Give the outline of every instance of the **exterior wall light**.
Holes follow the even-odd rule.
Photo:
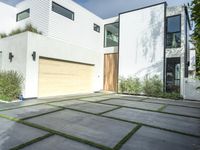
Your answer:
[[[32,55],[33,61],[36,61],[36,51],[33,51]]]
[[[12,60],[14,56],[11,51],[10,53],[9,51],[9,59],[11,63],[12,61]]]

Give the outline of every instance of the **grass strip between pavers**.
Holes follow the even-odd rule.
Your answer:
[[[161,112],[169,105],[165,104],[164,105],[160,107],[160,108],[156,111]]]
[[[64,108],[60,108],[57,110],[51,111],[39,114],[30,116],[28,117],[21,118],[21,120],[25,120],[37,117],[49,114],[57,112],[64,110],[66,110]]]
[[[191,118],[200,119],[200,117],[193,116],[180,114],[167,112],[163,112],[159,110],[153,110],[141,108],[135,107],[124,106],[115,104],[99,103],[101,104],[115,106],[121,106],[125,108],[133,109],[147,111],[151,112],[155,112],[165,114],[174,115],[178,116],[187,117]]]
[[[39,129],[45,131],[49,132],[49,133],[58,135],[63,137],[69,139],[85,144],[90,145],[90,146],[98,148],[104,150],[114,150],[111,148],[97,143],[81,138],[71,135],[66,134],[52,129],[36,124],[32,123],[22,120],[15,118],[0,114],[0,117],[3,118],[23,124],[27,126]]]
[[[114,147],[114,150],[118,150],[132,137],[142,126],[143,125],[139,124],[131,130],[118,144]]]
[[[49,133],[45,135],[34,139],[27,142],[19,145],[15,147],[10,149],[11,150],[19,150],[31,145],[40,141],[54,135],[55,134]]]
[[[48,101],[43,102],[39,103],[41,102],[34,104],[29,104],[22,106],[14,106],[9,108],[1,109],[0,110],[0,111],[4,111],[16,109],[26,107],[35,106],[44,104],[49,103],[59,102],[66,101],[77,100],[83,98],[88,98],[97,97],[101,97],[103,95],[113,95],[111,94],[100,94],[102,95],[86,96],[87,95],[83,96],[77,96],[66,98],[68,97],[64,98],[60,98],[60,100],[57,100],[48,102]],[[43,101],[44,101],[44,99],[40,100]],[[22,102],[23,104],[23,101]]]
[[[118,106],[118,107],[105,111],[97,114],[98,115],[100,115],[111,112],[112,111],[122,108],[122,106]]]

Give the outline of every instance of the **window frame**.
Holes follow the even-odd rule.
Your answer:
[[[104,44],[104,48],[115,47],[117,46],[106,46],[106,37],[105,36],[106,36],[105,32],[106,30],[106,26],[109,25],[115,24],[118,23],[119,26],[120,22],[113,22],[113,23],[104,24]],[[119,33],[120,29],[118,27],[118,47],[119,45]]]
[[[178,15],[173,15],[169,16],[166,17],[166,40],[165,38],[166,42],[166,47],[167,49],[171,49],[174,47],[168,47],[167,42],[168,33],[169,34],[173,34],[180,33],[180,41],[182,36],[182,30],[181,32],[182,28],[181,30],[182,26],[181,27],[182,23],[182,18],[181,20],[182,16],[181,14],[176,14]],[[168,32],[168,20],[169,18],[178,17],[179,16],[180,21],[179,19],[179,21],[180,31],[172,32]],[[175,47],[177,48],[181,48],[182,42],[180,42],[180,47]]]
[[[101,28],[98,24],[94,23],[93,26],[93,30],[99,33],[101,32]],[[96,27],[100,30],[94,30],[97,28],[94,27]]]
[[[60,15],[73,21],[75,20],[75,13],[67,8],[53,1],[52,2],[51,11]],[[53,10],[53,4],[54,4],[66,10],[71,13],[72,13],[72,18],[70,18]]]
[[[22,20],[24,20],[30,17],[30,8],[27,9],[16,14],[16,22],[18,22]],[[23,13],[25,12],[28,12],[29,16],[23,19],[19,20],[18,21],[18,16]]]

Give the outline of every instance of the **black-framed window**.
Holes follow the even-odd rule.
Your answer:
[[[177,48],[181,47],[181,15],[177,15],[175,16],[171,16],[167,17],[167,34],[166,45],[167,43],[166,47],[169,48]]]
[[[118,46],[119,38],[119,22],[114,22],[116,23],[113,23],[105,25],[104,38],[104,47],[113,47]]]
[[[95,29],[93,30],[100,33],[100,26],[94,23],[93,29]]]
[[[52,11],[59,14],[72,20],[74,20],[74,12],[73,12],[70,10],[54,2],[52,2]]]
[[[25,19],[30,17],[30,9],[27,9],[23,11],[18,13],[16,16],[16,21],[24,20]]]

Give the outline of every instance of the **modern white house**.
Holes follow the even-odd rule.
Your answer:
[[[107,19],[100,18],[71,0],[24,0],[14,7],[0,2],[0,19],[3,20],[0,25],[0,33],[8,33],[14,29],[18,28],[22,28],[27,24],[31,24],[43,33],[41,35],[30,32],[26,32],[5,38],[0,39],[0,70],[15,70],[21,73],[25,79],[24,83],[23,94],[24,98],[32,98],[58,96],[70,94],[85,93],[89,93],[97,91],[112,91],[117,92],[118,78],[131,76],[138,77],[142,80],[146,76],[158,75],[163,82],[164,88],[167,92],[177,91],[187,99],[187,91],[185,88],[185,81],[188,77],[188,68],[190,64],[189,49],[189,40],[190,21],[187,8],[186,6],[168,7],[165,2],[125,12],[121,12],[118,16]]]

